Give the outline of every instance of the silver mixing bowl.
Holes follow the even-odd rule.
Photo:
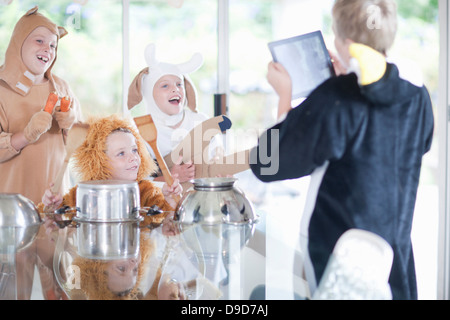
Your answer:
[[[38,212],[33,202],[20,194],[12,193],[0,193],[0,253],[9,253],[17,251],[25,247],[33,242],[42,222]]]
[[[215,225],[224,223],[238,225],[255,223],[258,219],[254,211],[253,206],[240,189],[234,186],[235,178],[225,178],[216,177],[212,178],[202,178],[192,180],[193,188],[186,192],[177,207],[174,220],[186,224],[194,224]]]

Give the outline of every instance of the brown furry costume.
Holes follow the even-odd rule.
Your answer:
[[[22,60],[21,49],[24,42],[30,34],[38,27],[45,27],[57,36],[58,41],[67,34],[66,30],[58,26],[38,12],[38,8],[34,7],[21,17],[14,28],[9,45],[5,53],[4,63],[0,67],[0,192],[13,193],[20,193],[37,204],[41,198],[50,181],[55,178],[63,163],[66,153],[64,142],[64,134],[57,121],[53,118],[52,127],[40,137],[38,141],[27,146],[19,151],[15,150],[11,143],[11,138],[14,134],[23,132],[33,115],[42,110],[50,92],[55,91],[61,97],[69,96],[72,102],[71,109],[77,114],[77,120],[81,120],[81,110],[78,101],[67,83],[52,73],[53,67],[57,59],[57,52],[52,65],[46,70],[45,77],[48,81],[34,84],[34,75],[29,71]],[[63,190],[68,190],[68,179],[63,184]]]

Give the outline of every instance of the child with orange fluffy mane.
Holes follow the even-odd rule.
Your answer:
[[[116,115],[112,115],[107,117],[90,120],[87,136],[82,145],[78,148],[73,156],[74,162],[74,169],[79,175],[81,181],[102,180],[114,180],[137,181],[139,185],[141,207],[158,206],[163,212],[174,211],[176,204],[173,196],[181,194],[182,189],[176,177],[173,185],[169,186],[165,183],[162,189],[157,187],[150,181],[145,179],[158,168],[146,150],[144,142],[129,121]],[[49,210],[54,210],[63,206],[76,207],[76,185],[66,195],[54,194],[47,188],[38,209],[42,212],[44,206]]]
[[[79,175],[80,181],[103,180],[137,181],[140,192],[140,203],[141,207],[157,206],[164,212],[156,216],[144,216],[143,225],[149,225],[155,222],[160,223],[176,206],[176,202],[173,197],[180,194],[182,189],[177,178],[172,186],[165,184],[162,189],[157,187],[146,178],[154,172],[157,167],[145,148],[145,144],[133,125],[127,120],[115,115],[102,118],[93,118],[88,122],[89,127],[86,139],[73,155],[74,163],[74,169]],[[146,262],[154,250],[154,245],[148,238],[149,229],[141,231],[139,255],[136,259],[129,259],[117,261],[105,261],[85,258],[77,256],[72,263],[81,269],[81,288],[67,292],[70,299],[91,299],[100,300],[123,299],[156,299],[159,280],[161,270],[159,270],[153,286],[144,296],[139,287]],[[76,185],[65,195],[53,194],[50,188],[46,190],[38,207],[39,212],[53,211],[63,206],[76,207]],[[113,282],[119,277],[113,273],[119,268],[129,269],[133,281],[124,290],[124,285],[129,283]]]

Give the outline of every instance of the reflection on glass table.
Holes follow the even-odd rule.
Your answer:
[[[236,282],[230,279],[230,269],[237,263],[241,250],[252,234],[252,226],[228,226],[224,225],[212,226],[195,225],[173,235],[168,235],[163,224],[155,228],[142,227],[137,224],[117,223],[90,223],[88,227],[79,224],[75,227],[68,227],[58,230],[58,234],[53,267],[57,281],[68,299],[147,299],[151,300],[162,299],[166,300],[179,299],[200,300],[242,298],[234,293],[241,290],[241,285],[232,289],[231,285]],[[105,256],[104,249],[107,245],[109,253]],[[174,224],[173,220],[167,223]]]
[[[145,226],[135,222],[97,223],[90,222],[54,223],[60,216],[48,215],[38,226],[30,243],[25,247],[2,247],[1,273],[0,284],[2,299],[91,299],[95,300],[164,299],[214,300],[219,299],[248,299],[242,291],[245,286],[241,271],[245,254],[245,247],[254,232],[254,225],[219,225],[213,226],[195,225],[181,228],[175,227],[178,232],[173,233],[175,221],[168,219],[168,224]]]

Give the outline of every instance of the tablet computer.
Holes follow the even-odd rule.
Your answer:
[[[268,45],[274,61],[281,63],[291,76],[292,82],[292,99],[303,98],[307,97],[320,83],[335,75],[334,70],[329,53],[326,47],[321,31],[315,31],[309,33],[281,40],[270,42]]]

